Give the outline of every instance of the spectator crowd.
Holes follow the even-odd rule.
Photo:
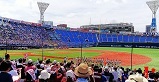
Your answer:
[[[96,64],[92,63],[92,64],[83,61],[83,62],[77,64],[76,61],[72,60],[67,60],[67,58],[64,58],[64,61],[60,62],[56,61],[57,60],[52,61],[49,59],[47,59],[43,61],[39,59],[36,60],[38,61],[34,61],[31,59],[20,58],[17,60],[11,60],[9,54],[5,54],[5,56],[4,58],[0,58],[0,82],[159,82],[159,74],[157,71],[156,73],[151,71],[148,72],[148,76],[147,77],[144,70],[143,72],[140,68],[136,70],[131,70],[128,68],[124,69],[123,67],[119,66],[111,66]]]
[[[12,21],[7,22],[0,20],[0,44],[6,44],[6,40],[7,40],[7,44],[10,45],[19,46],[17,45],[26,46],[36,46],[38,47],[42,45],[42,41],[44,46],[47,45],[45,46],[53,45],[54,41],[50,39],[54,38],[49,36],[52,35],[48,32],[47,31],[46,29],[39,26],[34,26],[22,23],[20,23]],[[1,23],[2,22],[4,23]]]

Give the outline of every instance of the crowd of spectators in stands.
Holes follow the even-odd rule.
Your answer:
[[[33,60],[31,59],[20,58],[17,60],[11,60],[9,54],[5,54],[5,58],[0,58],[0,82],[158,82],[159,80],[159,74],[158,72],[154,73],[150,71],[148,74],[148,77],[145,76],[143,71],[139,68],[138,70],[131,70],[127,68],[125,70],[123,67],[115,66],[102,66],[95,64],[87,64],[86,62],[77,64],[73,61],[64,59],[65,60],[61,62],[55,61],[57,60],[52,61],[49,59],[47,59],[43,61],[38,59],[38,60],[33,62]]]
[[[21,23],[11,22],[11,21],[7,23],[0,23],[0,44],[6,44],[6,40],[7,40],[7,44],[10,45],[19,45],[34,46],[40,46],[42,45],[42,41],[43,41],[43,45],[53,45],[52,42],[53,44],[53,40],[51,40],[51,38],[48,33],[46,29],[38,26],[34,26]]]

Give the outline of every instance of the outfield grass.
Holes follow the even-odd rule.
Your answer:
[[[159,70],[159,51],[158,49],[154,49],[138,48],[134,48],[133,51],[133,53],[143,55],[151,58],[152,60],[152,61],[146,64],[141,65],[133,66],[133,68],[137,68],[141,67],[142,68],[145,66],[149,66],[151,68],[157,68],[155,69]],[[47,56],[52,56],[65,57],[69,57],[73,58],[76,57],[80,57],[81,53],[80,49],[78,48],[75,49],[61,50],[48,49],[44,49],[44,55]],[[114,47],[116,48],[112,47],[93,47],[91,48],[83,48],[83,50],[107,50],[121,52],[126,52],[130,53],[131,52],[131,48],[118,48]],[[42,50],[40,49],[32,49],[30,50],[8,50],[8,53],[21,52],[25,53],[30,52],[35,54],[40,55],[42,54]],[[82,52],[83,56],[88,57],[92,57],[96,56],[100,54],[100,52],[83,52],[85,51]],[[17,59],[24,56],[25,55],[17,56],[13,56],[12,54],[11,59]],[[1,50],[0,52],[0,56],[3,57],[4,57],[5,50]],[[28,57],[34,60],[38,59],[36,58],[42,58],[38,56],[39,57]],[[55,59],[57,60],[58,60],[60,59]],[[50,59],[53,60],[54,60],[54,59]]]

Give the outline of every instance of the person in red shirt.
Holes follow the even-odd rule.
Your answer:
[[[33,64],[33,63],[32,59],[29,59],[28,62],[27,66],[25,68],[25,72],[30,69],[31,69],[35,70],[36,68]]]
[[[25,76],[26,82],[34,82],[36,78],[32,79],[34,78],[31,76],[35,76],[35,71],[36,67],[33,65],[33,61],[30,59],[29,58],[27,66],[25,68],[26,78]],[[32,75],[32,73],[33,73],[33,74]]]

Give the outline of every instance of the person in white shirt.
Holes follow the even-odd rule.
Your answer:
[[[116,67],[114,67],[114,71],[113,69],[112,73],[114,77],[113,81],[117,82],[119,77],[119,72],[118,72]]]
[[[67,68],[66,77],[71,77],[74,82],[76,79],[75,75],[72,69],[73,69],[72,63],[70,62],[67,63]]]

